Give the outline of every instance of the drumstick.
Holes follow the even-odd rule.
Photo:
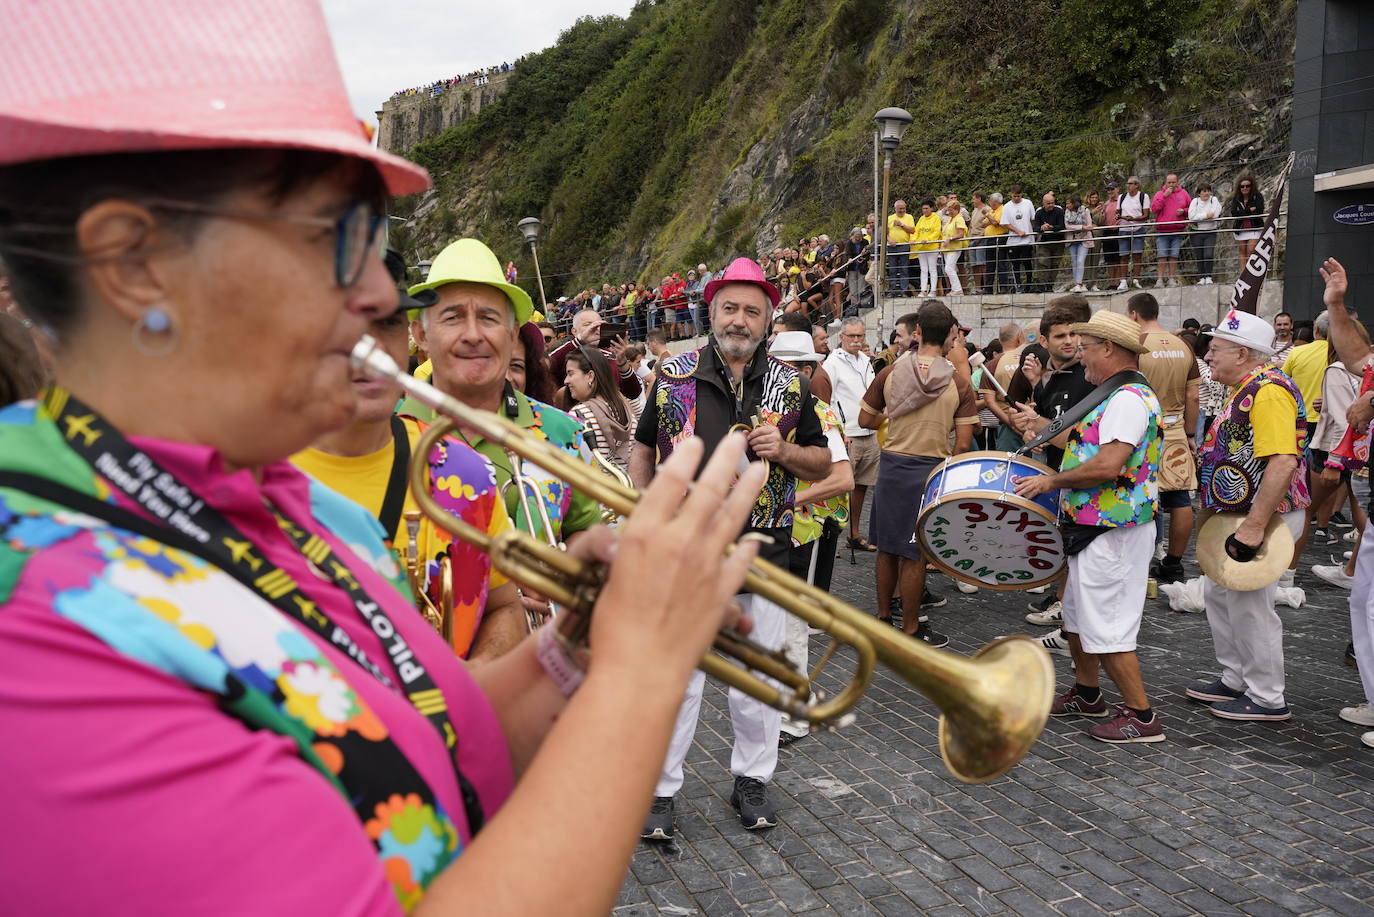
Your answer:
[[[984,379],[990,382],[997,391],[1008,403],[1012,403],[1007,391],[1003,387],[997,380],[993,374],[989,372],[984,372]]]

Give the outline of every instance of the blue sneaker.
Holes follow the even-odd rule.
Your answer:
[[[1191,699],[1211,704],[1211,703],[1226,702],[1244,697],[1244,692],[1232,689],[1225,685],[1220,678],[1209,684],[1201,686],[1192,686],[1186,689],[1186,695]]]
[[[1290,709],[1286,706],[1271,708],[1260,705],[1244,695],[1235,699],[1211,704],[1211,712],[1217,717],[1234,720],[1276,721],[1290,719],[1292,715]]]

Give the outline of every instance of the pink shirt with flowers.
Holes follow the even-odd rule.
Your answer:
[[[272,643],[250,632],[280,629],[254,602],[289,620],[218,569],[157,577],[154,564],[172,562],[155,544],[114,537],[102,522],[15,515],[15,497],[0,490],[0,523],[9,523],[8,542],[43,545],[0,572],[0,652],[0,713],[7,749],[0,757],[0,782],[8,789],[7,816],[16,832],[0,861],[0,887],[7,912],[27,914],[400,914],[403,909],[376,849],[347,800],[301,757],[293,740],[272,731],[252,729],[219,709],[217,696],[119,650],[93,633],[104,622],[134,621],[145,608],[194,638],[196,625],[238,628],[240,652],[271,652]],[[506,745],[496,715],[468,672],[389,580],[395,562],[374,538],[346,544],[324,527],[319,516],[362,509],[321,488],[284,461],[261,469],[261,483],[249,471],[224,472],[218,453],[203,447],[130,437],[131,441],[227,517],[273,563],[291,575],[323,613],[399,683],[380,641],[341,590],[323,580],[281,531],[265,502],[324,540],[389,616],[445,696],[458,736],[458,761],[490,816],[508,796],[514,783]],[[435,730],[403,696],[381,684],[328,642],[292,621],[301,638],[314,643],[429,786],[457,829],[459,850],[470,838],[450,753]],[[29,403],[0,410],[0,469],[34,470],[7,448],[15,431],[42,424]],[[301,701],[327,720],[334,697],[301,683]],[[76,459],[70,452],[44,458],[55,467]],[[139,640],[126,629],[113,643]]]

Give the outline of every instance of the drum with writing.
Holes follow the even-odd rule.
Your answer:
[[[1067,562],[1058,521],[1058,491],[1051,491],[1031,499],[1016,496],[1014,478],[1051,474],[1050,468],[1038,462],[1004,452],[980,451],[949,458],[930,473],[914,538],[918,540],[928,560],[950,576],[970,584],[997,590],[1022,590],[1046,583],[1058,576]]]

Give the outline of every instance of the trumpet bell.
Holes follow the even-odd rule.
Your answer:
[[[950,772],[963,782],[976,783],[988,782],[1008,772],[1029,750],[1038,739],[1052,704],[1056,672],[1047,652],[1035,640],[1024,636],[1003,637],[982,647],[973,658],[978,675],[964,686],[965,702],[947,707],[939,723],[939,741],[942,758]]]

